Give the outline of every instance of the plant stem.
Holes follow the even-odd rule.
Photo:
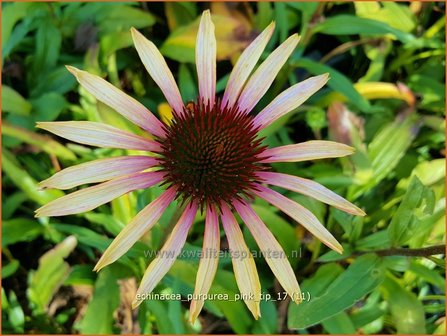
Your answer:
[[[446,249],[446,245],[444,244],[442,245],[438,245],[422,248],[415,249],[405,248],[392,248],[380,250],[372,251],[366,251],[356,252],[351,255],[353,256],[361,255],[368,253],[375,253],[380,256],[398,256],[421,257],[426,257],[439,254],[445,254]]]

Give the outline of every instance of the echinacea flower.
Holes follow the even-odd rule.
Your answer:
[[[285,90],[255,116],[249,114],[269,88],[280,70],[297,45],[299,38],[295,33],[275,50],[253,71],[274,30],[274,23],[270,24],[248,47],[240,56],[230,76],[223,97],[216,97],[216,43],[213,25],[209,11],[204,11],[200,22],[196,46],[196,60],[199,88],[198,100],[184,105],[173,76],[156,46],[133,28],[132,35],[136,49],[149,74],[161,89],[172,110],[173,118],[169,124],[163,124],[144,106],[101,78],[70,66],[66,66],[88,92],[152,135],[152,139],[135,135],[101,123],[84,121],[40,122],[37,126],[69,140],[94,146],[149,151],[153,156],[123,156],[97,160],[64,169],[40,184],[45,188],[67,189],[84,184],[102,182],[62,197],[38,209],[36,216],[61,216],[89,211],[128,192],[162,183],[166,190],[132,219],[111,243],[95,266],[96,272],[114,262],[129,250],[131,246],[155,225],[169,204],[177,199],[186,206],[170,236],[145,273],[133,304],[134,308],[141,303],[142,294],[149,294],[168,271],[183,247],[196,214],[200,210],[206,214],[203,249],[196,280],[195,290],[190,310],[190,320],[194,321],[202,308],[218,266],[218,253],[208,253],[220,249],[219,217],[228,240],[230,252],[245,253],[249,258],[239,258],[233,253],[232,261],[237,284],[247,306],[255,318],[259,318],[261,289],[255,263],[244,241],[241,229],[234,216],[236,212],[248,228],[262,252],[277,251],[276,255],[285,255],[283,249],[250,205],[250,200],[257,196],[272,204],[298,222],[330,248],[341,253],[343,248],[332,235],[308,209],[265,186],[273,185],[307,195],[351,214],[364,215],[362,210],[318,183],[299,177],[273,172],[268,164],[276,162],[291,162],[347,156],[353,153],[353,147],[329,141],[312,141],[273,148],[265,147],[257,133],[277,119],[295,109],[327,82],[328,74],[312,77]],[[300,289],[293,270],[287,258],[274,258],[266,257],[266,261],[284,289],[296,303],[300,301]]]

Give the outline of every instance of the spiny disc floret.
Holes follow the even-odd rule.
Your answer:
[[[178,197],[185,201],[189,199],[197,201],[203,209],[205,204],[219,205],[222,201],[230,205],[233,198],[250,197],[250,191],[257,171],[265,169],[258,161],[257,156],[266,148],[261,146],[261,139],[257,139],[257,129],[253,127],[252,117],[242,112],[236,107],[222,107],[219,100],[212,106],[199,101],[195,103],[189,103],[181,114],[174,111],[172,123],[166,127],[166,138],[160,140],[162,147],[161,165],[166,173],[166,182],[176,187],[178,192]]]

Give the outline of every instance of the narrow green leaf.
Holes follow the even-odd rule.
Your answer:
[[[296,60],[292,60],[292,64],[297,67],[304,68],[313,75],[318,75],[326,73],[330,74],[330,78],[327,85],[336,92],[340,92],[342,94],[347,97],[350,102],[355,105],[361,110],[365,112],[370,110],[371,107],[369,102],[354,88],[353,84],[350,79],[338,71],[326,65],[304,58]]]
[[[27,194],[30,199],[34,201],[40,205],[43,205],[55,199],[64,195],[63,191],[57,190],[39,190],[37,183],[26,171],[19,166],[12,160],[11,155],[7,150],[3,149],[2,154],[2,169],[4,172],[12,181],[17,187]]]
[[[104,7],[97,16],[97,20],[102,33],[107,33],[121,31],[128,31],[132,27],[139,29],[151,26],[155,23],[155,17],[149,12],[133,7],[128,4],[111,6],[104,11]]]
[[[2,226],[2,247],[17,243],[17,242],[30,241],[42,234],[44,227],[38,223],[38,221],[34,219],[22,218],[16,218],[12,219],[3,221]]]
[[[367,254],[357,258],[352,265],[334,280],[327,284],[321,294],[317,295],[310,292],[310,301],[305,301],[299,305],[293,305],[289,306],[288,323],[290,329],[302,329],[316,324],[352,306],[379,285],[383,279],[383,270],[381,266],[381,260],[376,256],[372,254]],[[303,285],[303,291],[307,291],[307,288]]]
[[[93,295],[88,305],[87,309],[83,318],[79,325],[79,331],[83,334],[113,334],[115,321],[113,313],[118,306],[120,301],[120,297],[119,286],[117,281],[118,279],[115,273],[112,269],[115,265],[106,268],[99,273],[95,286]]]
[[[54,155],[62,159],[70,160],[74,160],[77,158],[73,152],[50,137],[46,135],[42,135],[17,126],[15,126],[7,122],[3,122],[2,129],[3,134],[10,136],[25,142],[31,145],[35,146],[39,148],[50,155]]]
[[[352,321],[347,313],[342,312],[333,316],[322,322],[323,328],[331,334],[356,334],[356,330],[354,326]]]
[[[236,293],[239,293],[233,274],[230,272],[219,269],[213,282],[213,284],[209,292],[212,295],[216,295],[228,296],[228,300],[217,299],[213,301],[209,301],[205,303],[205,309],[210,304],[214,305],[223,313],[233,329],[236,333],[245,334],[249,333],[249,328],[253,320],[248,310],[245,306],[242,300],[234,300]],[[173,276],[180,279],[187,284],[192,291],[195,285],[195,279],[197,272],[197,266],[178,259],[169,272]]]
[[[386,298],[390,308],[392,318],[398,334],[426,334],[424,310],[422,303],[418,300],[416,296],[402,287],[392,278],[389,276],[385,278],[383,285],[386,294]]]
[[[412,35],[391,27],[386,23],[370,19],[362,18],[351,15],[338,15],[336,16],[330,17],[313,28],[314,32],[317,32],[330,35],[347,35],[360,34],[364,36],[372,36],[390,34],[404,43],[410,42],[416,38]]]
[[[2,270],[2,279],[4,279],[14,274],[20,266],[20,262],[19,261],[14,259],[8,263],[3,265]]]
[[[14,113],[20,115],[28,116],[33,106],[25,99],[15,90],[8,86],[4,85],[2,88],[2,104],[3,112],[7,112]]]
[[[76,247],[77,241],[74,236],[70,236],[43,255],[43,256],[39,258],[39,265],[37,270],[32,274],[28,290],[28,296],[30,301],[35,306],[34,309],[39,312],[44,312],[53,296],[57,290],[62,284],[69,273],[70,267],[64,260],[74,249]]]
[[[368,324],[369,324],[382,317],[385,313],[382,309],[376,306],[376,304],[371,307],[363,307],[358,311],[354,312],[351,316],[351,319],[353,323],[355,328],[358,329],[363,327]]]
[[[8,315],[9,321],[16,332],[23,333],[24,329],[25,319],[25,315],[23,310],[18,300],[16,295],[12,290],[9,295],[9,308]]]
[[[30,100],[33,107],[32,115],[35,121],[52,121],[56,119],[59,115],[68,105],[68,104],[64,97],[60,94],[56,92],[47,92],[42,95],[36,99]]]
[[[45,72],[55,66],[59,58],[62,38],[60,30],[54,25],[52,20],[44,20],[38,27],[36,35],[36,48],[33,63],[33,74],[37,77],[30,79],[33,83],[38,81],[39,75],[40,73]]]
[[[432,214],[434,207],[434,196],[433,191],[423,185],[417,177],[413,176],[402,201],[392,219],[388,227],[388,232],[391,243],[394,246],[399,246],[404,244],[410,240],[415,234],[422,217],[425,214]]]
[[[416,135],[418,131],[416,124],[414,115],[407,116],[398,116],[395,121],[387,125],[375,135],[375,136],[368,146],[368,155],[372,164],[373,174],[370,185],[374,186],[392,172],[406,152]]]

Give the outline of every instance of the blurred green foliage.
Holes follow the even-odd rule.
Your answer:
[[[445,333],[445,267],[443,256],[411,257],[373,253],[394,248],[420,248],[445,242],[445,42],[445,4],[441,2],[407,3],[382,2],[330,3],[295,2],[225,3],[17,3],[2,3],[2,119],[2,224],[2,333],[279,333],[298,329],[300,333],[371,334],[402,333]],[[316,214],[344,245],[345,254],[341,256],[328,249],[274,208],[259,200],[253,205],[289,255],[304,292],[310,292],[310,299],[298,306],[289,304],[262,258],[255,258],[264,292],[276,299],[261,302],[262,318],[255,322],[242,301],[208,301],[196,325],[187,324],[188,303],[177,301],[145,301],[137,311],[129,306],[148,261],[144,251],[159,249],[176,215],[176,204],[171,205],[157,226],[122,258],[96,275],[91,268],[116,234],[146,204],[159,195],[162,189],[141,190],[124,196],[89,213],[59,218],[33,218],[34,209],[64,194],[60,191],[38,189],[37,182],[70,165],[124,153],[120,150],[86,148],[36,131],[35,121],[68,120],[100,121],[138,133],[142,131],[81,89],[63,65],[70,64],[101,75],[156,112],[165,99],[146,73],[132,45],[129,28],[137,27],[161,49],[173,71],[185,102],[196,98],[197,84],[194,62],[194,44],[199,14],[211,6],[218,42],[218,91],[222,93],[231,68],[242,49],[274,19],[277,28],[263,58],[293,32],[302,35],[300,44],[259,105],[264,106],[281,91],[312,74],[330,73],[329,85],[296,110],[262,131],[267,145],[276,146],[314,139],[330,139],[354,145],[358,151],[350,158],[303,163],[278,163],[273,166],[279,171],[314,179],[364,208],[368,215],[364,218],[354,217],[305,197],[286,192],[287,196],[302,203]],[[156,293],[180,293],[184,298],[193,291],[198,258],[180,258],[156,289]],[[238,294],[229,259],[223,258],[210,293]],[[204,219],[197,217],[184,250],[201,250]],[[243,231],[250,249],[258,249],[245,227]]]

